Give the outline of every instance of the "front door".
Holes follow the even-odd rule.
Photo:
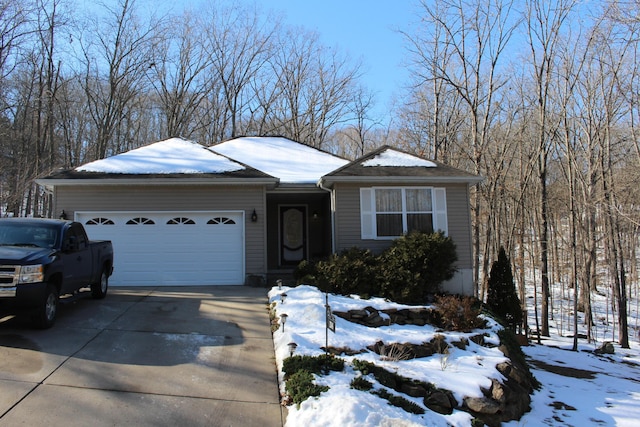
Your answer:
[[[306,222],[307,214],[307,210],[306,206],[279,206],[280,230],[280,261],[281,265],[296,265],[301,261],[307,258],[307,226]]]

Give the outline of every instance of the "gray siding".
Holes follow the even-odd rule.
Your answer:
[[[336,184],[335,188],[336,210],[335,218],[336,240],[336,252],[355,246],[369,248],[375,253],[380,253],[389,246],[391,242],[387,240],[362,240],[360,222],[360,185],[350,184]],[[472,253],[468,188],[466,184],[434,185],[446,189],[448,231],[450,236],[456,245],[458,253],[457,268],[466,269],[472,268]],[[402,183],[393,183],[394,186],[403,186]]]
[[[63,209],[71,219],[76,211],[172,211],[245,210],[245,260],[246,276],[255,275],[266,276],[266,246],[265,217],[266,207],[265,190],[263,186],[209,186],[199,185],[167,186],[154,185],[150,186],[134,185],[119,186],[115,185],[82,185],[78,186],[57,186],[54,199],[56,201],[55,212],[59,214]],[[251,222],[251,214],[255,208],[258,215],[258,222]]]

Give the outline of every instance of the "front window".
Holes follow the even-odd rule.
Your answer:
[[[412,231],[433,232],[433,216],[431,194],[431,188],[379,188],[374,190],[377,237],[397,237]]]
[[[378,232],[378,236],[398,236],[403,234],[403,210],[402,189],[378,189],[374,192],[375,196],[376,227]]]
[[[444,189],[428,187],[377,187],[377,188],[361,188],[361,204],[362,238],[385,239],[397,238],[412,231],[418,231],[429,233],[439,230],[446,231],[446,205]]]

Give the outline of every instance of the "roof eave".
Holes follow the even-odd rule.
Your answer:
[[[141,177],[139,178],[111,178],[89,179],[78,178],[76,179],[50,179],[44,178],[35,180],[37,184],[47,187],[64,186],[103,185],[138,185],[142,184],[147,185],[267,185],[276,186],[279,181],[277,178],[242,178],[234,177],[213,179],[204,177],[186,178],[149,178]]]
[[[480,176],[434,176],[432,177],[418,176],[332,176],[320,178],[319,185],[326,187],[330,187],[337,183],[355,183],[378,184],[391,184],[395,182],[411,184],[429,184],[433,183],[442,184],[465,184],[474,185],[483,181],[484,178]]]

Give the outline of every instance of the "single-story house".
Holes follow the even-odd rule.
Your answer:
[[[457,274],[445,287],[448,291],[469,294],[473,292],[469,187],[481,180],[478,176],[385,146],[353,162],[291,140],[279,137],[240,137],[208,147],[180,138],[172,138],[80,166],[72,170],[61,170],[37,181],[52,193],[54,213],[83,222],[90,239],[108,239],[113,242],[115,257],[111,285],[257,285],[288,277],[300,260],[321,258],[355,246],[369,248],[375,253],[382,252],[393,239],[414,228],[442,230],[454,240],[458,251]]]

